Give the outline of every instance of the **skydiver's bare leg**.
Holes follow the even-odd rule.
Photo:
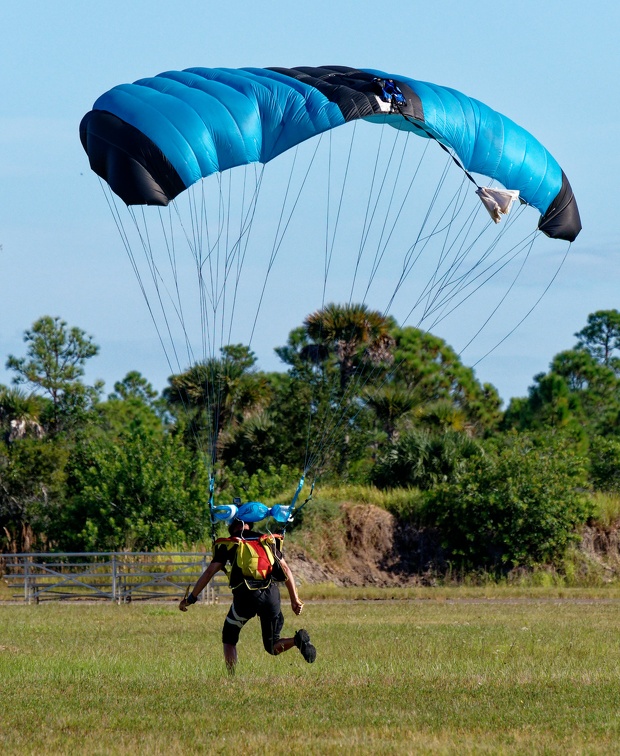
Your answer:
[[[224,643],[223,648],[224,658],[228,673],[232,676],[235,672],[237,661],[237,650],[236,645],[228,644]]]
[[[294,647],[295,643],[293,638],[283,638],[278,640],[274,646],[274,655],[278,655]]]

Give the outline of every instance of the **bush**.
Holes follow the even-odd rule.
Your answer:
[[[265,469],[260,469],[250,474],[245,468],[241,461],[237,460],[228,465],[220,468],[217,475],[218,491],[216,495],[216,503],[230,504],[235,497],[239,497],[244,501],[260,501],[268,505],[275,503],[289,503],[299,480],[299,471],[293,470],[284,464],[279,466],[270,465]],[[302,498],[308,489],[304,487]]]
[[[596,490],[601,491],[620,493],[620,440],[614,438],[594,437],[590,445],[590,480]]]
[[[591,519],[593,524],[599,528],[604,530],[618,527],[620,523],[620,494],[612,492],[593,492],[591,495],[592,511]]]
[[[46,548],[49,526],[63,509],[66,478],[67,449],[61,442],[54,443],[46,439],[20,438],[5,447],[0,441],[0,550],[19,551]]]
[[[305,507],[298,514],[289,528],[289,537],[291,542],[299,545],[312,557],[321,563],[333,561],[339,562],[346,554],[346,530],[343,511],[339,503],[328,498],[316,497]]]
[[[512,436],[484,456],[471,457],[458,481],[442,484],[427,494],[426,518],[440,529],[443,545],[453,559],[464,567],[503,570],[514,567],[557,562],[562,558],[568,544],[577,538],[575,527],[586,522],[591,510],[590,502],[580,488],[586,481],[585,461],[570,448],[563,445],[563,440],[546,437]]]
[[[351,484],[320,486],[318,492],[321,496],[329,498],[335,501],[344,501],[356,504],[369,504],[384,509],[392,514],[400,520],[411,522],[419,522],[423,505],[423,494],[416,488],[398,488],[380,489],[374,486]]]
[[[481,454],[481,446],[464,433],[455,431],[449,431],[442,433],[435,433],[425,430],[417,429],[401,436],[377,463],[372,474],[372,482],[380,488],[413,487],[428,489],[438,484],[456,480],[461,470],[465,468],[468,460]]]
[[[168,436],[155,436],[139,427],[130,427],[116,442],[104,437],[86,441],[76,447],[69,465],[71,469],[69,485],[71,495],[52,531],[59,548],[70,550],[152,550],[180,540],[200,541],[204,536],[207,513],[208,482],[204,468],[175,438]]]

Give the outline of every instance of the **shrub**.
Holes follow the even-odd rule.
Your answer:
[[[289,528],[291,542],[302,546],[307,553],[321,563],[340,560],[346,555],[346,532],[343,511],[339,503],[331,499],[320,496],[315,498],[300,511]]]
[[[156,437],[140,427],[130,427],[116,442],[104,437],[89,440],[77,446],[71,458],[69,488],[71,496],[52,529],[58,548],[72,550],[152,550],[183,538],[195,541],[202,539],[205,530],[208,483],[204,469],[176,439],[170,436]]]
[[[600,528],[605,529],[617,527],[620,522],[620,493],[608,492],[594,492],[591,494],[592,512],[592,521]]]
[[[351,484],[334,485],[320,486],[317,493],[321,496],[329,498],[335,501],[344,501],[356,504],[370,504],[383,509],[391,513],[399,519],[418,522],[423,503],[422,493],[417,488],[400,488],[380,489],[374,486]]]
[[[481,455],[480,445],[462,432],[450,431],[439,433],[417,429],[401,436],[378,462],[373,470],[372,481],[381,488],[408,487],[416,487],[422,489],[428,489],[438,484],[455,480],[470,458]]]
[[[240,497],[244,501],[260,501],[269,505],[273,503],[289,503],[299,479],[299,472],[294,470],[283,464],[279,466],[270,465],[265,469],[260,469],[250,474],[245,468],[242,462],[237,460],[227,466],[223,466],[219,469],[217,478],[218,486],[218,492],[216,496],[216,503],[232,503],[233,497]]]
[[[442,484],[427,494],[426,518],[440,529],[444,547],[455,561],[467,568],[482,567],[496,570],[514,567],[556,562],[562,558],[568,544],[577,538],[575,528],[586,521],[591,509],[589,501],[580,488],[585,482],[585,461],[559,438],[514,436],[504,440],[486,455],[471,457],[458,481]]]
[[[590,445],[590,479],[595,489],[602,491],[620,493],[620,440],[614,438],[594,437]]]

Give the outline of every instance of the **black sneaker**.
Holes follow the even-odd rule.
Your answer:
[[[295,645],[300,651],[306,662],[313,663],[316,658],[316,648],[310,642],[310,637],[307,631],[302,629],[295,632],[294,641]]]

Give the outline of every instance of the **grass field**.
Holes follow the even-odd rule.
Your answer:
[[[275,659],[263,652],[256,620],[242,634],[238,675],[230,680],[224,673],[219,636],[227,605],[194,607],[183,615],[172,604],[0,606],[0,750],[3,754],[80,753],[96,754],[267,753],[505,753],[509,754],[620,753],[620,601],[616,598],[556,598],[552,597],[488,599],[472,590],[461,600],[446,597],[401,601],[310,602],[304,611],[303,624],[309,629],[319,652],[316,664],[307,665],[295,649]],[[285,629],[300,626],[287,609]]]

